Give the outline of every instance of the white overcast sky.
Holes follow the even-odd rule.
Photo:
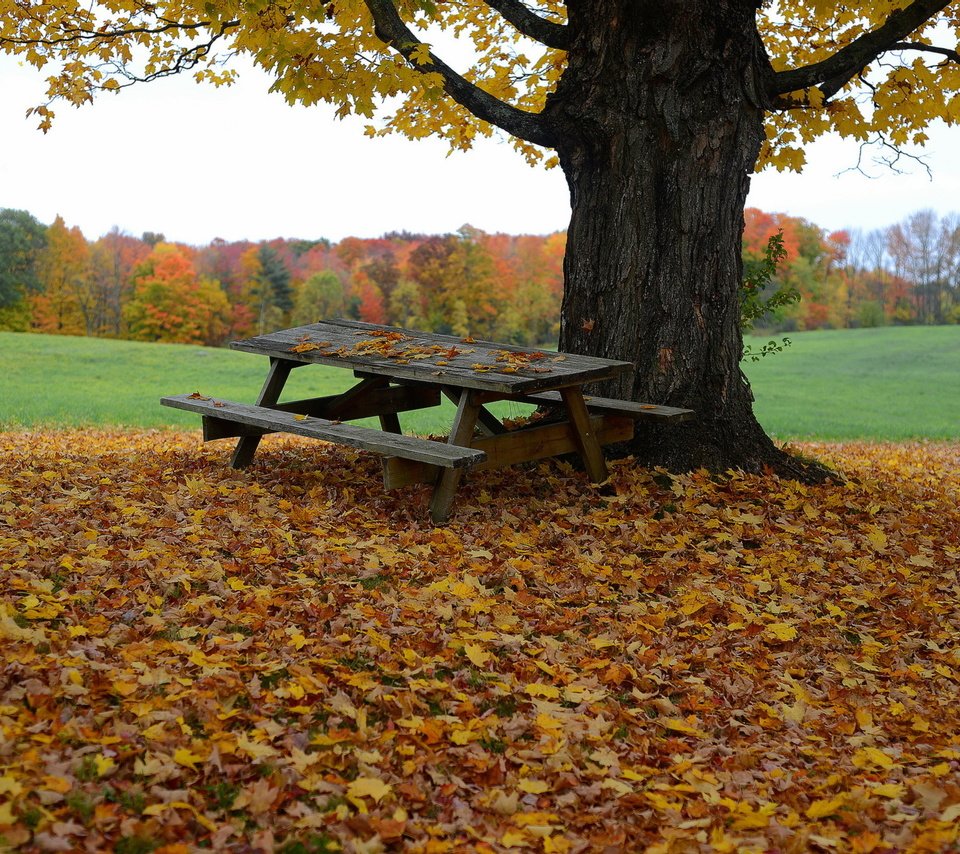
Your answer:
[[[115,226],[128,233],[161,232],[169,239],[201,246],[214,238],[236,239],[377,237],[388,231],[447,233],[467,223],[489,232],[542,234],[566,228],[569,215],[568,192],[561,171],[528,167],[505,141],[484,142],[471,152],[447,155],[446,145],[436,140],[368,139],[362,134],[363,121],[335,121],[330,107],[288,107],[279,95],[268,94],[269,78],[251,69],[233,87],[216,89],[186,79],[169,79],[125,90],[77,110],[61,103],[52,131],[43,136],[23,112],[42,101],[43,75],[0,52],[0,207],[25,209],[47,224],[58,214],[93,240]],[[825,138],[808,148],[808,165],[801,175],[765,172],[754,177],[748,205],[803,217],[826,229],[885,227],[924,207],[944,214],[960,210],[960,129],[934,129],[925,151],[934,179],[915,166],[904,176],[876,167],[874,180],[842,171],[856,162],[857,145]]]

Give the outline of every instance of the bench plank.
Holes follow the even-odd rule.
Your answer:
[[[672,422],[681,422],[693,419],[696,415],[694,410],[663,406],[616,399],[595,397],[585,394],[584,399],[588,410],[614,412],[639,420],[652,420]],[[559,405],[562,401],[561,394],[555,390],[541,393],[523,395],[520,401],[535,404],[547,403]]]
[[[391,456],[397,456],[446,468],[466,468],[482,462],[487,455],[481,450],[422,439],[418,437],[390,434],[377,429],[333,422],[323,419],[309,417],[299,420],[295,414],[264,407],[185,394],[161,398],[161,404],[198,413],[208,418],[228,422],[234,422],[269,431],[284,432],[338,443]]]

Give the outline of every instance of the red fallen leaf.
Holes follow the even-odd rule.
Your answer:
[[[588,332],[592,332],[595,326],[595,320],[591,319],[583,321],[582,326],[583,331]]]
[[[476,775],[477,780],[485,787],[499,786],[503,783],[506,777],[506,772],[503,766],[502,762],[489,763],[485,770],[481,769]]]
[[[214,407],[221,408],[225,406],[226,405],[222,402],[214,401],[213,404]]]
[[[201,394],[197,391],[189,395],[187,399],[209,400],[210,398]]]
[[[408,800],[418,803],[425,803],[427,800],[427,796],[421,788],[415,782],[402,782],[394,786],[395,791]]]
[[[374,818],[369,819],[370,825],[384,842],[397,842],[401,840],[405,831],[407,822],[403,820],[385,819]]]
[[[368,332],[360,331],[354,334],[361,335],[368,334],[374,338],[382,338],[391,341],[397,341],[412,340],[411,337],[400,332],[387,330],[373,330]]]
[[[468,337],[461,338],[461,343],[465,343],[470,344],[475,343],[475,339],[471,337],[467,336]]]

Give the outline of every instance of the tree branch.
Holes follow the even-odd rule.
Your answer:
[[[825,60],[803,67],[780,72],[773,75],[768,91],[775,106],[796,106],[785,102],[779,105],[777,96],[818,85],[826,99],[838,91],[881,54],[894,48],[905,37],[915,30],[931,17],[949,5],[952,0],[915,0],[904,8],[894,11],[878,29],[866,33]]]
[[[568,49],[571,41],[569,30],[567,26],[549,21],[532,12],[521,0],[486,0],[487,4],[498,12],[523,35],[549,47],[564,50]]]
[[[373,17],[377,37],[400,53],[416,70],[425,73],[439,73],[443,79],[446,93],[475,116],[531,143],[547,147],[555,147],[556,143],[552,129],[541,115],[521,110],[503,102],[468,81],[431,52],[426,62],[414,55],[423,44],[402,21],[392,0],[363,0]]]
[[[81,42],[107,42],[135,35],[157,35],[174,30],[193,31],[212,27],[212,21],[182,22],[158,19],[159,23],[155,26],[142,25],[111,29],[93,29],[77,27],[64,27],[62,36],[55,38],[28,38],[0,37],[0,44],[23,45],[41,45],[47,47],[54,47],[66,44]],[[239,20],[233,20],[222,23],[215,38],[220,38],[230,29],[239,26]]]
[[[934,53],[942,55],[956,63],[960,64],[960,53],[956,50],[926,44],[917,42],[898,42],[891,47],[890,50],[914,50]]]

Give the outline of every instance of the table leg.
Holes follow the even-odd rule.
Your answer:
[[[574,433],[574,438],[591,482],[598,483],[607,479],[608,473],[604,457],[598,440],[591,428],[589,415],[580,387],[571,386],[560,390],[568,418]]]
[[[485,435],[490,436],[502,435],[508,432],[500,420],[492,413],[485,406],[481,405],[478,410],[477,425]],[[445,388],[443,394],[455,403],[458,403],[457,389]]]
[[[402,430],[397,413],[386,413],[379,416],[382,431],[397,434],[402,434]]]
[[[256,401],[257,405],[271,405],[277,402],[291,370],[297,363],[272,357],[269,371],[260,393]],[[262,437],[258,436],[247,436],[239,439],[238,443],[231,460],[231,466],[236,469],[246,468],[251,463]]]
[[[481,406],[474,402],[472,394],[469,389],[461,389],[457,411],[447,443],[467,447],[471,445]],[[443,524],[448,520],[452,509],[455,492],[461,476],[462,470],[458,468],[444,468],[436,481],[430,505],[430,512],[433,522],[438,525]]]

